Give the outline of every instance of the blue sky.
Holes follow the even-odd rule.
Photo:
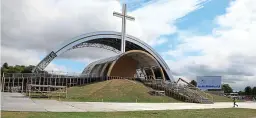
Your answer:
[[[229,0],[212,0],[202,3],[203,7],[190,13],[185,16],[181,18],[176,20],[175,25],[179,30],[184,31],[192,31],[198,35],[202,35],[211,34],[212,30],[217,27],[217,26],[214,20],[216,17],[225,13],[225,9],[227,8],[229,4]],[[175,50],[178,45],[182,43],[182,40],[179,39],[177,33],[172,34],[159,36],[162,38],[163,37],[169,39],[167,40],[169,41],[162,45],[159,45],[153,46],[154,49],[161,54],[163,54],[160,52],[163,52],[167,50]],[[71,71],[77,72],[81,72],[86,65],[85,63],[71,60],[69,59],[55,59],[52,63],[65,66],[66,67]],[[141,7],[147,6],[146,5],[154,3],[156,0],[146,0],[136,1],[122,0],[124,1],[120,1],[127,3],[129,13]],[[188,52],[184,52],[184,57],[181,58],[186,58],[186,56],[196,56],[201,55],[203,54],[199,51],[192,51]],[[162,55],[165,59],[177,60],[182,57],[174,57],[170,56]]]
[[[86,65],[85,64],[85,63],[80,62],[71,60],[69,59],[57,59],[55,60],[51,63],[55,63],[56,64],[65,66],[67,69],[73,72],[82,72]]]
[[[215,17],[220,15],[224,14],[229,4],[229,1],[227,0],[212,0],[204,3],[204,7],[191,13],[184,17],[178,20],[177,19],[176,25],[179,29],[184,30],[189,30],[196,31],[196,33],[201,34],[210,34],[213,29],[213,28],[217,27],[217,26],[214,21]]]
[[[177,20],[175,24],[178,29],[182,31],[189,31],[194,33],[197,35],[207,35],[212,33],[212,30],[218,26],[215,22],[216,15],[217,16],[221,16],[219,15],[225,14],[226,9],[229,4],[229,1],[227,0],[211,0],[203,3],[203,7],[201,9],[197,10],[194,11],[184,17]],[[168,48],[167,46],[169,46],[169,49],[174,50],[176,50],[177,45],[184,42],[177,37],[177,33],[175,34],[173,34],[165,36],[165,37],[169,39],[168,43],[169,44],[156,47],[154,48],[159,52],[161,52]],[[199,56],[203,54],[199,51],[191,51],[189,52],[185,52],[183,58],[186,58],[186,56]],[[171,56],[167,57],[164,58],[174,60],[180,59],[178,58],[174,58]],[[171,49],[169,45],[173,45],[171,47]]]

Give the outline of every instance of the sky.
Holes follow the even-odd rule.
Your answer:
[[[126,3],[128,8],[128,14],[135,17],[135,21],[127,21],[127,34],[134,36],[146,42],[154,48],[164,59],[170,68],[176,80],[180,77],[184,78],[188,80],[196,79],[196,76],[207,75],[215,75],[222,76],[223,82],[231,85],[236,90],[242,90],[247,86],[256,86],[256,4],[256,0],[119,0],[22,0],[2,0],[1,23],[1,64],[7,61],[9,65],[23,64],[26,65],[35,65],[41,61],[49,52],[74,37],[84,34],[97,31],[121,31],[121,19],[113,16],[113,11],[121,12],[122,3]],[[46,70],[51,71],[78,72],[82,72],[88,63],[107,57],[117,55],[113,52],[95,48],[82,48],[66,52],[58,57],[47,66]]]

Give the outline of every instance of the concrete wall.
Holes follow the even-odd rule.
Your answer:
[[[117,61],[113,67],[111,71],[110,76],[114,76],[127,77],[134,77],[134,75],[136,72],[137,61],[136,61],[130,57],[128,56],[124,56],[122,57],[118,60]]]

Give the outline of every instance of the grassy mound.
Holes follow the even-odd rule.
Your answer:
[[[205,92],[209,95],[212,96],[214,102],[231,102],[234,101],[230,98],[229,98],[222,96],[217,95]],[[211,97],[207,96],[207,98],[211,99]]]
[[[74,101],[79,101],[83,102],[87,101],[94,102],[102,102],[100,101],[109,102],[159,102],[181,102],[177,100],[166,96],[155,96],[148,94],[151,89],[138,82],[127,80],[108,80],[110,81],[106,81],[94,83],[89,85],[73,87],[68,88],[68,97],[63,100]]]
[[[225,97],[224,96],[219,96],[220,95],[210,94],[213,97],[214,102],[231,102],[234,101],[231,98]],[[209,93],[208,93],[209,94]]]
[[[214,102],[230,102],[234,101],[230,98],[226,97],[213,94],[206,92],[206,94],[211,95],[209,96],[207,96],[208,99],[211,99],[211,97],[209,97],[212,96]],[[200,92],[202,96],[204,96],[206,95],[201,93],[203,92]]]
[[[206,97],[210,100],[213,99],[213,102],[232,102],[234,101],[230,98],[226,97],[213,94],[207,92],[201,91],[190,89],[192,91],[197,93],[202,96]]]

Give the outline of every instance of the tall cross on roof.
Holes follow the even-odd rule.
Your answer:
[[[121,46],[121,51],[122,53],[125,52],[125,42],[126,28],[126,19],[133,21],[135,20],[135,18],[131,16],[128,16],[126,12],[126,4],[123,4],[122,11],[122,13],[114,12],[113,11],[113,15],[118,17],[121,18],[122,18],[122,31]]]

